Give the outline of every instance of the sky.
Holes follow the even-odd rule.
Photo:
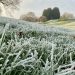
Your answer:
[[[28,12],[33,12],[37,15],[35,16],[41,16],[44,9],[51,7],[50,8],[58,7],[60,9],[61,15],[65,12],[67,12],[71,13],[75,15],[75,0],[24,0],[20,5],[20,9],[18,14],[21,15],[22,14],[26,14]]]

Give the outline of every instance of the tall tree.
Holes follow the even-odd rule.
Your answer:
[[[53,8],[52,13],[52,18],[55,19],[59,19],[60,17],[60,12],[58,7],[54,7],[56,8]]]
[[[45,16],[47,19],[47,9],[44,9],[42,16]]]
[[[47,9],[48,14],[47,18],[48,16],[48,20],[52,19],[52,9],[50,8]]]
[[[47,19],[48,20],[52,19],[52,10],[53,9],[49,8],[47,10],[46,8],[43,12],[43,15],[41,16],[45,16]]]
[[[60,12],[58,7],[54,7],[56,8],[53,8],[53,10],[50,8],[46,9],[43,11],[43,15],[41,16],[45,16],[47,19],[48,20],[55,19],[59,19],[60,17]]]

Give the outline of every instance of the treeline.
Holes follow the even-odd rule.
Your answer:
[[[54,7],[52,10],[52,8],[48,8],[43,10],[42,16],[38,17],[37,18],[34,12],[29,12],[26,14],[21,15],[20,18],[22,20],[33,22],[44,22],[49,20],[60,19],[69,19],[74,18],[73,14],[68,13],[64,13],[61,17],[61,15],[60,11],[58,7]]]

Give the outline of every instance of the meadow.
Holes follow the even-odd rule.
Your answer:
[[[8,18],[0,17],[0,75],[75,75],[75,31],[73,30],[67,29],[63,27],[54,26],[54,24],[50,26],[50,24],[51,22],[43,24],[34,23],[20,20],[12,19]],[[56,25],[58,24],[57,22]],[[44,25],[47,24],[49,25]]]
[[[75,30],[75,19],[71,20],[73,19],[64,20],[60,19],[61,20],[57,19],[59,20],[51,20],[43,23],[46,24],[47,24],[51,26],[59,27],[63,27],[67,29],[70,29]]]

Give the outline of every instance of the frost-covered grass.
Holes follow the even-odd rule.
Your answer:
[[[57,28],[45,26],[35,23],[31,23],[19,21],[19,20],[15,22],[10,19],[11,21],[11,22],[6,19],[1,22],[2,24],[0,28],[0,75],[75,75],[75,32],[73,31],[61,28]]]

